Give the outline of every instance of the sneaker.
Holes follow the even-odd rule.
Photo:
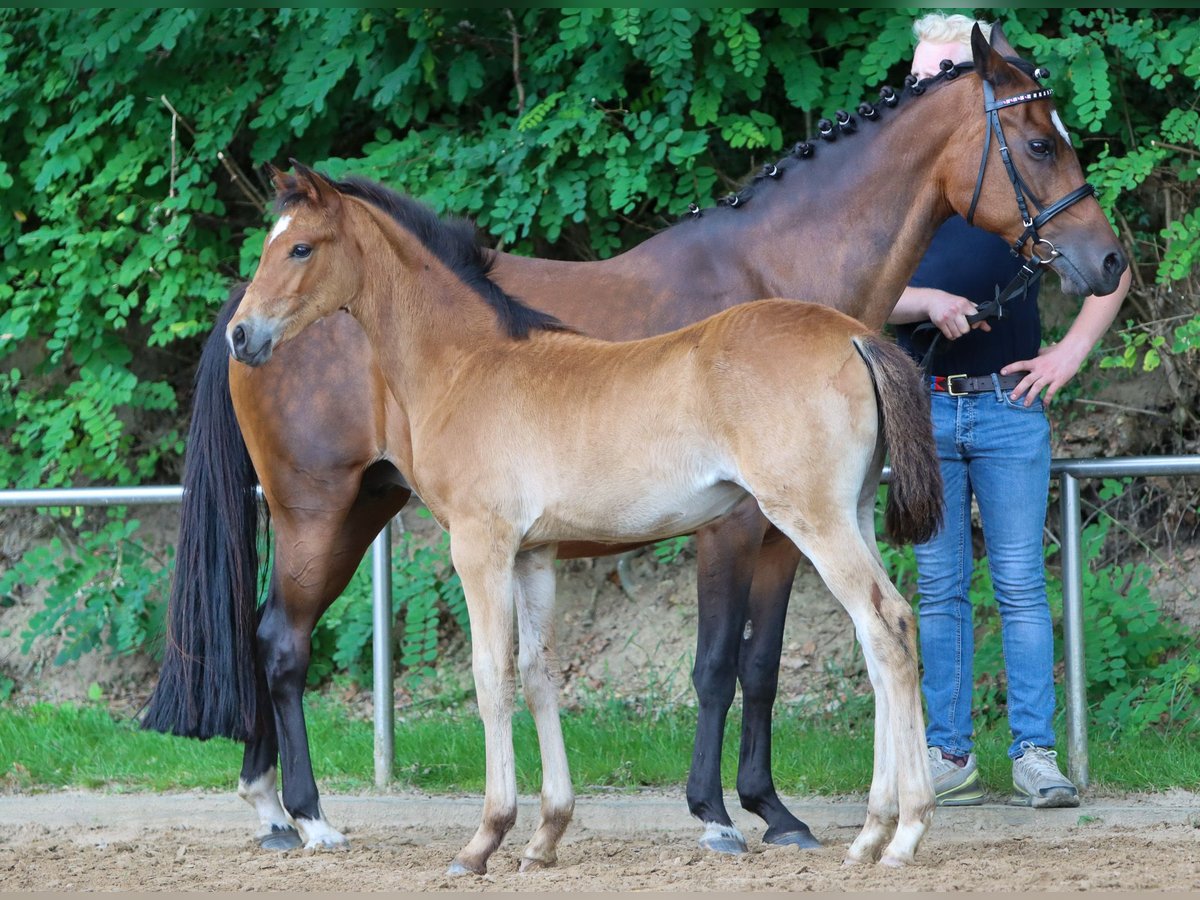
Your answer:
[[[977,805],[983,803],[983,792],[979,777],[976,757],[974,753],[969,754],[965,766],[960,766],[945,756],[939,747],[927,747],[927,753],[937,806],[960,806]]]
[[[1079,796],[1075,785],[1063,775],[1056,761],[1057,751],[1036,746],[1029,742],[1022,742],[1021,747],[1024,753],[1013,761],[1013,783],[1014,791],[1011,804],[1038,808],[1051,808],[1074,807],[1079,806]]]

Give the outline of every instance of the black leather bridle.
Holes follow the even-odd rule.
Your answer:
[[[1004,289],[997,288],[995,298],[977,306],[977,313],[967,316],[968,323],[973,324],[988,318],[1002,318],[1005,303],[1010,300],[1024,295],[1060,253],[1050,241],[1040,236],[1039,229],[1059,213],[1081,200],[1094,194],[1094,186],[1087,182],[1048,206],[1044,206],[1021,177],[1014,164],[998,113],[1000,109],[1049,98],[1054,94],[1052,89],[1043,87],[997,101],[992,84],[983,79],[984,108],[987,124],[981,161],[972,200],[966,218],[967,223],[973,225],[973,218],[983,186],[993,132],[996,138],[1000,156],[1014,191],[1024,230],[1011,247],[1013,255],[1023,258],[1023,263],[1018,273]],[[922,361],[922,367],[927,369],[941,334],[938,330]],[[1028,259],[1023,257],[1022,250],[1030,239],[1032,243]],[[936,327],[930,323],[923,323],[914,332]],[[1030,215],[1029,201],[1038,209],[1037,215]],[[1039,68],[1034,74],[1045,72]],[[1040,256],[1039,247],[1046,255]]]
[[[1040,237],[1037,231],[1056,215],[1080,200],[1094,194],[1094,187],[1087,182],[1045,208],[1016,170],[998,114],[1000,109],[1051,97],[1054,91],[1050,88],[1043,88],[996,101],[992,84],[984,79],[983,84],[985,114],[988,121],[981,161],[973,196],[966,218],[967,224],[973,224],[973,218],[982,188],[989,154],[992,134],[996,136],[1000,155],[1013,189],[1025,229],[1012,248],[1014,254],[1019,255],[1026,242],[1032,238],[1034,245],[1045,244],[1050,248],[1051,258],[1058,255],[1050,242]],[[1030,215],[1026,196],[1040,210],[1036,216]]]

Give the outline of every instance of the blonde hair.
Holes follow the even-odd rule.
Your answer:
[[[950,43],[959,43],[970,47],[972,29],[975,24],[979,25],[985,38],[990,39],[993,24],[975,20],[962,14],[946,15],[942,13],[930,13],[916,20],[913,25],[913,34],[918,42],[924,41],[937,44]]]

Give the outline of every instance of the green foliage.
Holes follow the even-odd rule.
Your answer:
[[[440,641],[447,629],[469,636],[469,622],[461,583],[450,562],[448,536],[443,535],[438,545],[422,546],[406,531],[392,546],[392,620],[397,623],[393,644],[394,654],[407,680],[414,685],[434,676]],[[314,628],[308,683],[314,685],[324,682],[335,672],[345,672],[358,684],[369,684],[372,678],[373,611],[372,606],[371,563],[369,555],[358,568],[349,585]]]
[[[905,75],[915,9],[602,9],[486,9],[0,8],[0,454],[0,484],[25,487],[176,480],[197,352],[231,280],[251,273],[264,233],[270,187],[259,167],[293,157],[339,176],[353,172],[414,193],[437,209],[472,216],[496,246],[569,260],[609,257],[673,222],[692,202],[711,203],[838,107],[848,108]],[[1102,363],[1114,371],[1166,369],[1174,396],[1171,429],[1146,437],[1152,449],[1193,449],[1200,432],[1200,309],[1196,264],[1200,249],[1200,19],[1184,9],[1036,9],[997,11],[1017,49],[1049,67],[1057,104],[1101,201],[1138,267],[1119,343]],[[419,670],[449,607],[422,571],[397,573],[397,590],[411,574],[422,586],[403,601],[406,641],[400,654]],[[349,619],[341,642],[320,633],[318,663],[362,671],[366,605],[328,613]],[[53,584],[63,598],[58,621],[70,633],[101,633],[68,616],[68,581],[46,562],[23,571]],[[81,562],[69,567],[96,623],[122,621],[87,585],[101,576]],[[129,584],[146,585],[155,564],[126,552],[120,565]]]
[[[98,529],[81,531],[71,543],[56,535],[48,544],[31,549],[0,578],[0,598],[10,595],[18,585],[43,587],[46,592],[45,607],[33,615],[23,633],[23,652],[28,653],[36,638],[51,637],[57,641],[56,665],[71,661],[92,650],[105,649],[115,656],[155,647],[163,630],[169,560],[157,558],[136,538],[140,523],[135,519],[126,520],[118,507],[109,512],[109,521]]]

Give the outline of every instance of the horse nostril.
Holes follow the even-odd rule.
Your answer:
[[[233,347],[236,352],[240,352],[245,349],[247,338],[245,328],[240,324],[233,329],[232,338]]]
[[[1103,263],[1104,270],[1108,274],[1116,274],[1122,271],[1125,266],[1125,261],[1123,253],[1113,252],[1105,257]]]

